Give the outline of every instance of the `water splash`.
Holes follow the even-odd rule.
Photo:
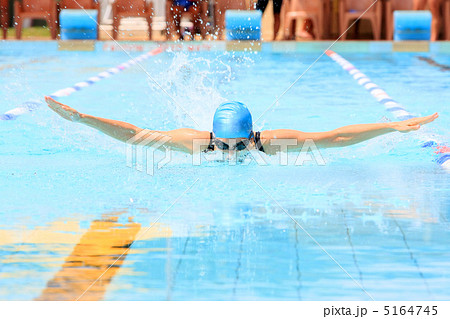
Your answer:
[[[176,52],[169,66],[160,76],[158,83],[167,91],[176,102],[168,100],[167,105],[173,115],[172,121],[175,121],[177,127],[194,127],[201,130],[211,130],[212,124],[212,118],[216,107],[228,99],[223,97],[218,87],[221,82],[230,82],[232,78],[232,68],[217,57],[211,60],[202,57],[194,56],[184,52]],[[150,81],[149,85],[154,86]],[[159,89],[154,87],[155,90]]]

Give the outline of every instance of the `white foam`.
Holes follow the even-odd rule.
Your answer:
[[[222,77],[222,81],[231,81],[231,67],[222,61],[221,56],[211,60],[201,57],[195,57],[184,52],[178,52],[174,54],[171,63],[165,71],[156,78],[156,80],[176,102],[175,104],[164,92],[160,95],[166,102],[172,114],[177,127],[190,127],[208,131],[212,130],[212,120],[215,110],[219,105],[227,100],[222,96],[217,88],[219,84],[217,78]],[[153,86],[156,91],[161,91],[150,79],[148,84]]]

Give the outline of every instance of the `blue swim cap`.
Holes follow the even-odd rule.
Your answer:
[[[215,111],[213,122],[213,131],[215,136],[221,138],[246,138],[250,137],[252,130],[252,117],[250,112],[246,106],[243,103],[235,101],[230,101],[221,104]]]

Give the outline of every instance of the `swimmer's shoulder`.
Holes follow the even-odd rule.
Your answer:
[[[305,133],[297,130],[285,129],[277,129],[275,130],[269,130],[261,131],[260,133],[260,137],[263,143],[265,143],[273,139],[289,139],[296,138],[300,135],[298,134],[303,134]]]
[[[179,128],[181,129],[177,129],[169,131],[167,133],[172,136],[184,136],[185,138],[192,139],[209,139],[210,137],[210,132],[208,131],[200,131],[195,129],[189,128]]]
[[[300,136],[298,135],[304,133],[299,131],[286,129],[278,129],[274,130],[266,130],[260,132],[260,142],[264,148],[265,152],[270,155],[273,155],[280,151],[280,146],[279,142],[274,141],[276,140],[285,139],[289,140],[296,139]]]
[[[269,155],[273,155],[275,154],[277,150],[271,145],[270,141],[276,137],[273,136],[275,136],[272,130],[265,130],[259,132],[259,141],[258,141],[264,150],[264,154],[265,153]]]
[[[168,143],[170,146],[180,151],[189,153],[202,151],[207,148],[210,142],[210,131],[201,131],[189,128],[182,128],[165,132],[171,139]]]

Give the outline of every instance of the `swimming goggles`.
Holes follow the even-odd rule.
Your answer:
[[[250,139],[246,139],[235,144],[231,149],[232,150],[242,151],[243,150],[247,148],[247,147],[250,143]],[[217,139],[215,139],[214,142],[215,145],[221,150],[225,151],[230,150],[230,146],[228,144],[221,141]]]

